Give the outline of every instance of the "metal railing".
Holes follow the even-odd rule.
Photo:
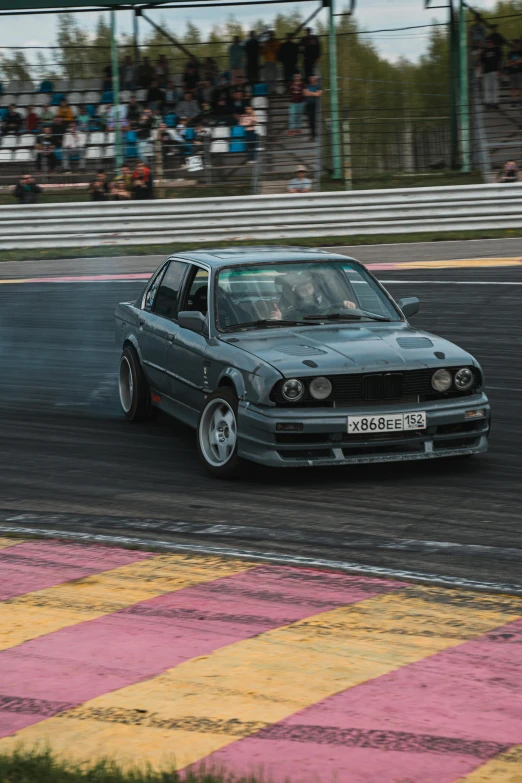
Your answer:
[[[412,188],[325,193],[294,194],[194,199],[117,202],[63,203],[54,205],[0,206],[0,248],[19,249],[109,245],[154,244],[276,239],[293,241],[301,237],[349,236],[365,234],[396,234],[416,232],[506,228],[522,228],[522,183],[507,185],[479,185],[431,188]]]

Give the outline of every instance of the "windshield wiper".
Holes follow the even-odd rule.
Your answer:
[[[308,326],[312,325],[303,320],[292,320],[261,319],[249,322],[245,322],[225,327],[225,331],[232,331],[250,327],[257,327],[261,328],[277,326],[290,326],[303,325]]]
[[[312,315],[304,316],[305,320],[317,321],[334,320],[353,320],[360,319],[364,317],[372,319],[372,320],[389,322],[392,319],[363,310],[358,310],[356,311],[348,311],[341,313],[334,313],[323,315]]]

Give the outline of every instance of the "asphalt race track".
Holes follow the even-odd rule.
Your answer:
[[[135,297],[143,282],[20,283],[0,284],[0,526],[48,529],[132,537],[279,555],[280,559],[306,557],[490,583],[522,591],[521,535],[522,481],[520,393],[522,386],[522,270],[522,266],[380,271],[378,275],[395,296],[419,295],[422,310],[413,323],[457,342],[477,356],[485,371],[494,414],[491,451],[481,458],[326,469],[273,471],[253,465],[241,481],[222,483],[206,476],[197,460],[194,432],[162,417],[150,424],[132,425],[120,415],[116,384],[119,351],[113,340],[112,316],[116,302]],[[476,243],[454,243],[394,249],[392,260],[517,256],[513,240],[479,248]],[[38,275],[89,274],[94,271],[149,271],[157,262],[151,258],[86,262],[39,262]],[[38,264],[24,261],[20,264],[0,264],[0,278],[31,277]],[[388,261],[388,248],[360,248],[362,260]]]

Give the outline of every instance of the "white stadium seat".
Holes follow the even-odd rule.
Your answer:
[[[53,82],[54,92],[63,93],[67,92],[69,88],[69,80],[65,79],[59,79]]]
[[[44,106],[48,104],[50,100],[50,96],[44,93],[40,93],[34,96],[33,97],[33,105],[36,106]]]
[[[215,140],[211,142],[210,152],[219,154],[228,152],[228,141],[224,140]]]
[[[4,148],[0,149],[0,163],[4,163],[11,162],[12,158],[12,150],[8,149],[2,149]]]
[[[25,134],[21,136],[20,135],[18,143],[18,147],[34,147],[36,140],[36,136],[33,134]]]
[[[183,78],[182,74],[177,73],[179,74],[174,74],[171,78],[171,79],[176,87],[181,87],[183,84]]]
[[[268,98],[264,96],[257,96],[252,98],[251,104],[254,109],[268,109]]]
[[[107,158],[114,158],[115,156],[115,149],[114,145],[109,145],[104,148],[104,157]]]
[[[136,93],[136,97],[138,102],[142,102],[146,100],[147,96],[147,90],[145,89],[138,89]]]
[[[102,157],[102,148],[97,146],[90,146],[92,147],[87,147],[86,152],[86,160],[100,160]]]
[[[31,105],[33,96],[32,95],[24,94],[19,94],[16,99],[16,102],[18,106],[24,106]]]
[[[263,124],[266,124],[267,120],[267,112],[262,110],[256,110],[255,112],[259,122]]]
[[[120,94],[120,103],[128,103],[131,95],[131,91],[127,90],[123,90]]]
[[[97,131],[90,133],[88,144],[93,145],[103,145],[105,142],[105,133]]]
[[[2,148],[13,148],[17,147],[18,138],[16,136],[12,135],[7,135],[2,138]]]
[[[6,94],[0,96],[1,105],[4,106],[8,106],[13,103],[16,103],[17,96],[12,94]]]
[[[71,92],[67,97],[69,104],[74,105],[82,104],[83,103],[83,99],[82,95],[78,92]]]
[[[101,97],[101,93],[96,91],[90,91],[85,94],[84,101],[87,104],[96,104],[100,101]]]
[[[14,162],[28,162],[34,160],[34,154],[33,150],[27,149],[17,149],[14,154]]]
[[[260,136],[266,136],[266,126],[264,125],[256,125],[255,129],[256,133]]]
[[[107,133],[107,137],[106,142],[113,145],[115,142],[115,137],[116,135],[114,131],[111,131]]]
[[[217,126],[212,128],[212,135],[211,133],[213,139],[228,139],[230,136],[230,128],[226,126]]]

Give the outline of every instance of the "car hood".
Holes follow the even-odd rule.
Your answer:
[[[403,323],[385,324],[323,326],[295,329],[275,329],[237,333],[225,340],[274,366],[284,377],[327,375],[336,373],[394,371],[460,364],[477,364],[472,356],[449,341],[426,332],[416,330]]]

